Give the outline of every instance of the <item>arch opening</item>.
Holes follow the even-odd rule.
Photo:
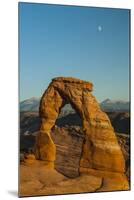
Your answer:
[[[55,166],[56,170],[68,177],[75,177],[79,176],[80,161],[82,153],[82,149],[85,138],[83,133],[82,124],[82,120],[79,114],[69,103],[65,104],[64,104],[59,113],[59,115],[55,123],[55,125],[51,130],[51,136],[54,143],[56,147],[56,151]]]

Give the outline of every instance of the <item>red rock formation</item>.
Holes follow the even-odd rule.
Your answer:
[[[55,145],[51,137],[50,132],[53,127],[62,107],[67,103],[70,103],[79,114],[81,116],[83,123],[83,132],[86,138],[86,141],[83,147],[81,160],[80,163],[81,167],[87,167],[95,169],[102,170],[117,172],[125,172],[125,163],[124,158],[112,126],[108,117],[106,113],[102,112],[95,98],[92,94],[93,85],[92,83],[73,78],[68,78],[60,77],[52,80],[48,88],[43,95],[41,99],[40,106],[40,116],[42,120],[40,131],[37,138],[36,145],[36,158],[42,160],[47,161],[54,162],[56,154],[56,150]]]

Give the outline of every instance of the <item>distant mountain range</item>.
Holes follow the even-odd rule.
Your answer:
[[[113,100],[107,99],[103,101],[100,104],[101,109],[104,111],[111,112],[116,112],[114,111],[121,112],[128,112],[130,109],[130,103],[127,101],[117,100]],[[33,98],[30,98],[20,102],[20,111],[37,111],[39,110],[39,106],[40,98],[36,97],[31,97]],[[75,113],[75,110],[72,108],[70,104],[66,104],[62,109],[60,114],[61,116],[64,115],[64,116],[69,114],[71,113]]]
[[[107,99],[102,102],[100,104],[102,110],[107,111],[113,112],[114,111],[120,111],[125,112],[130,110],[130,102],[121,100],[113,100]]]
[[[20,102],[20,111],[38,111],[39,110],[39,106],[40,98],[36,97],[31,97],[33,98],[30,98]]]

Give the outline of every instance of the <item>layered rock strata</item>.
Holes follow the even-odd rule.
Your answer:
[[[41,99],[40,106],[40,110],[41,124],[40,131],[37,137],[36,146],[36,158],[43,161],[54,162],[56,158],[56,147],[51,136],[51,131],[54,126],[61,109],[65,104],[70,103],[80,116],[82,120],[83,124],[83,132],[85,139],[84,144],[82,148],[82,153],[80,161],[80,166],[89,168],[93,169],[110,171],[115,172],[121,172],[121,173],[125,171],[125,163],[123,155],[112,126],[110,121],[106,113],[102,112],[98,103],[94,96],[92,95],[93,85],[92,83],[73,78],[58,77],[52,80],[52,81],[43,95]]]

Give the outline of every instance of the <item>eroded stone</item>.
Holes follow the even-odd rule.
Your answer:
[[[80,164],[81,167],[89,167],[94,169],[110,171],[117,172],[125,172],[125,163],[123,155],[112,126],[110,121],[106,113],[102,112],[98,103],[94,97],[91,92],[93,89],[93,85],[92,83],[73,78],[58,77],[52,80],[52,81],[43,95],[41,99],[40,106],[40,115],[42,122],[39,135],[38,135],[36,143],[36,158],[40,160],[54,162],[56,155],[56,150],[55,145],[52,139],[50,134],[53,127],[62,107],[69,102],[76,111],[78,112],[82,119],[83,123],[83,132],[86,136],[85,144],[83,146],[81,159]]]

